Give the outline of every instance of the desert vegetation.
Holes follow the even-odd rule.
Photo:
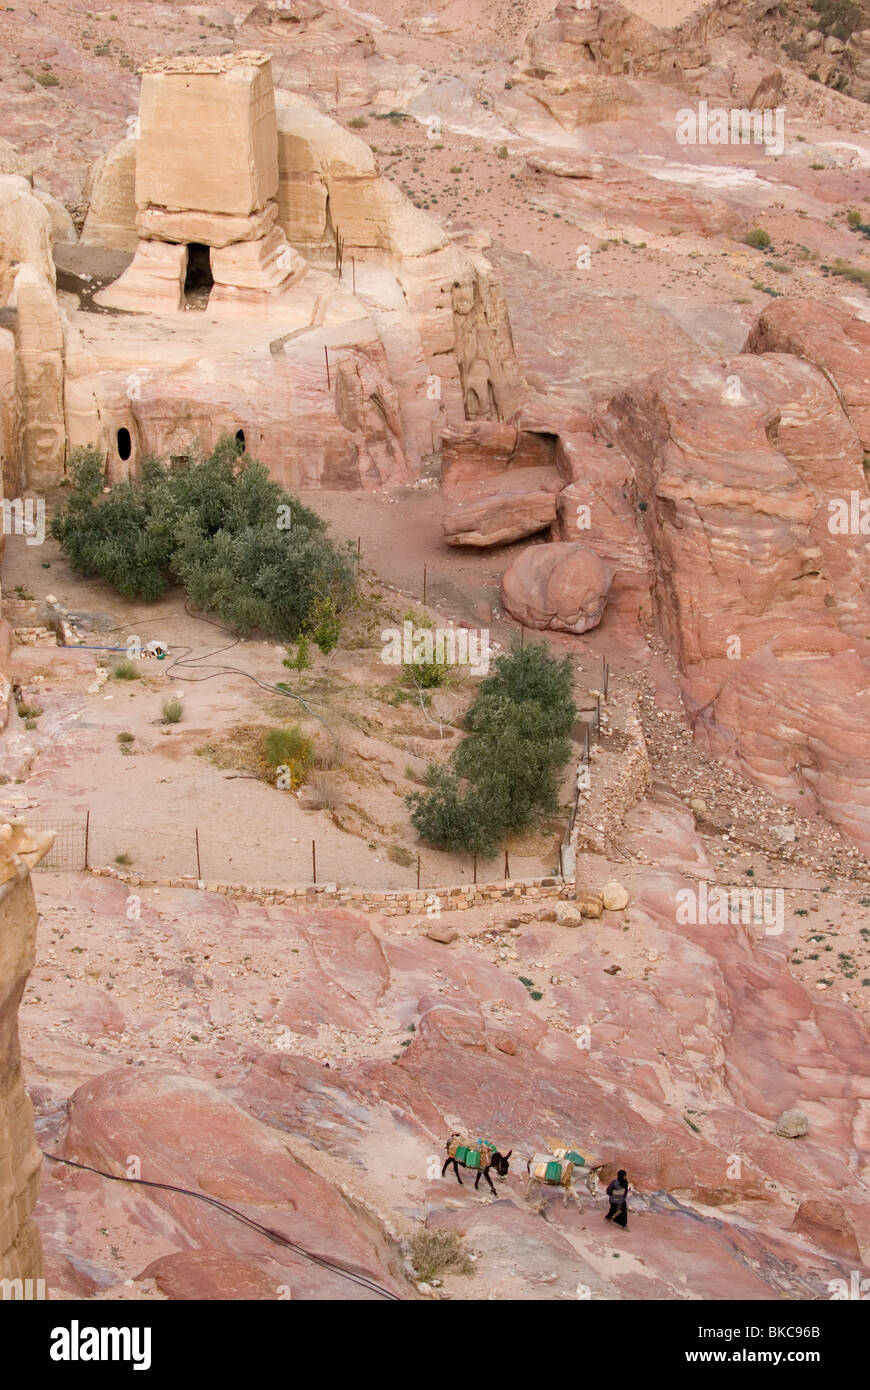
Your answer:
[[[226,436],[210,454],[181,464],[166,464],[152,457],[144,460],[139,478],[114,484],[105,493],[102,457],[95,447],[76,450],[70,461],[71,493],[53,515],[51,529],[76,573],[106,579],[122,596],[150,601],[161,597],[174,582],[182,585],[191,601],[220,618],[236,634],[259,631],[292,641],[309,628],[323,651],[337,642],[341,611],[354,590],[354,565],[350,549],[331,541],[324,521],[270,479],[267,469],[255,459],[240,456],[236,441]]]
[[[492,855],[506,834],[530,829],[541,816],[556,809],[558,778],[570,755],[570,735],[577,713],[572,697],[572,671],[570,659],[556,660],[542,642],[521,647],[517,642],[510,653],[496,659],[494,673],[485,680],[463,723],[467,734],[446,765],[431,763],[424,774],[426,791],[408,793],[406,800],[412,810],[411,821],[423,840],[441,849]]]

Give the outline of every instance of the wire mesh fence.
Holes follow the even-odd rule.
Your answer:
[[[56,834],[53,846],[36,867],[38,871],[49,870],[76,871],[87,867],[88,857],[88,818],[76,819],[34,819],[28,816],[26,822],[28,830],[34,832],[54,830]]]
[[[415,888],[434,889],[447,884],[489,882],[563,874],[561,847],[555,845],[551,854],[529,856],[513,851],[483,859],[471,854],[460,862],[432,862],[432,857],[408,852],[399,865],[388,861],[356,878],[334,846],[313,839],[293,842],[292,851],[281,856],[264,875],[264,865],[240,858],[238,837],[214,844],[208,834],[201,852],[200,830],[194,826],[155,826],[134,828],[141,841],[135,855],[115,852],[124,828],[111,821],[104,824],[88,815],[80,819],[25,817],[26,827],[33,832],[55,831],[54,845],[36,867],[38,871],[78,872],[96,865],[126,868],[148,880],[183,878],[193,886],[197,881],[260,881],[265,879],[280,884],[341,882],[347,886],[399,891]]]

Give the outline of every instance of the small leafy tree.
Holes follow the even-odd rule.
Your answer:
[[[326,604],[336,644],[340,627],[340,613],[354,591],[355,568],[351,545],[340,546],[329,538],[324,521],[274,482],[263,464],[239,452],[236,440],[225,436],[210,454],[174,466],[146,458],[137,481],[116,484],[104,494],[103,464],[97,448],[78,449],[71,459],[72,493],[52,518],[51,530],[76,572],[102,577],[126,597],[155,600],[173,583],[180,583],[194,602],[218,615],[232,630],[243,633],[259,630],[294,641],[309,624],[317,606]],[[289,513],[291,526],[279,526],[278,518]]]
[[[455,751],[447,766],[430,765],[424,778],[427,791],[408,794],[412,823],[422,838],[444,850],[491,854],[505,834],[528,828],[541,815],[557,808],[559,775],[571,753],[570,733],[577,713],[571,695],[573,680],[570,659],[554,660],[542,643],[522,648],[516,643],[511,652],[497,659],[493,673],[484,682],[464,722],[469,734]]]
[[[288,656],[282,660],[282,664],[289,669],[301,672],[310,669],[312,665],[309,652],[309,638],[303,633],[299,638],[296,653],[292,655],[292,648],[288,648]]]
[[[310,634],[321,653],[327,655],[337,646],[341,629],[341,622],[335,601],[331,594],[321,594],[315,597],[311,606],[309,620]]]

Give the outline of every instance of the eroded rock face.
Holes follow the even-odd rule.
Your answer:
[[[137,1282],[141,1284],[152,1279],[160,1293],[170,1300],[273,1300],[281,1296],[280,1287],[252,1261],[222,1251],[192,1250],[177,1252],[154,1261],[137,1275]],[[289,1290],[285,1289],[282,1296],[287,1297]]]
[[[339,230],[348,248],[385,252],[400,258],[427,256],[448,246],[450,240],[434,220],[408,200],[397,187],[381,175],[374,155],[368,144],[290,92],[278,92],[277,105],[279,187],[278,198],[281,224],[292,244],[309,253],[333,244],[335,229]]]
[[[35,958],[37,910],[29,871],[53,843],[53,833],[32,838],[22,826],[0,825],[0,1279],[37,1280],[43,1277],[42,1250],[38,1231],[31,1218],[38,1192],[41,1157],[34,1135],[32,1106],[25,1090],[21,1066],[18,1026],[18,1007]]]
[[[382,346],[376,341],[363,342],[358,349],[345,350],[332,366],[329,385],[323,363],[303,350],[264,356],[242,375],[233,369],[228,340],[224,339],[225,357],[167,365],[162,370],[134,373],[120,366],[93,383],[93,361],[86,356],[71,360],[67,394],[76,406],[71,442],[85,444],[103,432],[109,439],[109,476],[112,482],[134,474],[144,453],[168,457],[193,456],[199,446],[212,449],[222,434],[243,432],[246,450],[268,467],[273,478],[284,487],[372,488],[406,483],[411,475],[404,451],[399,403]],[[116,441],[120,429],[129,431],[132,452],[126,460],[119,457]],[[334,310],[338,319],[343,311],[340,301]]]
[[[100,157],[90,169],[83,193],[88,210],[81,237],[81,243],[126,251],[135,251],[138,243],[136,220],[135,182],[137,141],[130,137],[121,141]]]
[[[579,633],[585,632],[600,623],[613,577],[611,568],[589,548],[578,543],[556,542],[528,547],[508,568],[502,578],[501,593],[505,608],[519,621],[529,627]]]
[[[3,174],[0,178],[0,302],[12,310],[14,392],[4,407],[4,474],[17,491],[28,486],[43,487],[61,475],[66,451],[64,404],[64,353],[62,320],[56,299],[52,213],[23,176]]]
[[[665,72],[669,80],[685,68],[698,68],[709,60],[709,51],[703,40],[703,26],[694,18],[682,26],[657,28],[615,0],[605,0],[587,7],[577,7],[572,0],[559,0],[550,19],[532,30],[526,41],[521,67],[531,75],[543,77],[567,74],[579,75]]]
[[[286,1232],[288,1238],[325,1258],[342,1262],[397,1291],[398,1260],[381,1233],[355,1211],[324,1178],[293,1161],[276,1131],[264,1126],[217,1089],[189,1076],[118,1068],[88,1082],[74,1094],[64,1149],[66,1156],[106,1171],[125,1171],[132,1153],[140,1156],[142,1178],[184,1186],[243,1209],[256,1220]],[[263,1237],[194,1198],[175,1192],[160,1192],[157,1201],[167,1220],[197,1243],[218,1248],[244,1261],[263,1254]],[[289,1278],[310,1297],[343,1288],[339,1278],[274,1245],[270,1251],[275,1272],[272,1297]],[[154,1277],[175,1296],[226,1284],[232,1277],[232,1266],[221,1279],[208,1259],[200,1269],[197,1261],[146,1267],[140,1278]],[[266,1279],[255,1280],[259,1296],[264,1296]]]
[[[805,1235],[817,1243],[844,1258],[853,1260],[856,1264],[861,1262],[861,1251],[854,1228],[841,1203],[823,1198],[810,1198],[801,1202],[792,1225],[792,1229]]]
[[[445,515],[442,525],[444,538],[448,545],[486,547],[508,543],[546,529],[554,523],[556,518],[556,497],[553,492],[537,491],[504,491],[475,503],[461,504],[453,508]]]
[[[853,74],[849,93],[862,102],[870,100],[870,28],[853,31],[846,46],[845,53]]]
[[[561,199],[583,226],[593,229],[597,235],[605,235],[609,219],[618,221],[636,236],[673,234],[673,229],[704,238],[738,234],[743,225],[743,218],[724,199],[695,191],[690,194],[679,188],[613,161],[605,161],[601,177],[590,178],[561,174],[546,168],[540,171],[538,182],[543,194],[557,191]]]
[[[29,1058],[45,1079],[36,1096],[52,1150],[120,1174],[138,1154],[142,1176],[204,1192],[241,1209],[301,1244],[414,1296],[397,1271],[390,1221],[456,1226],[480,1255],[479,1278],[499,1297],[573,1296],[578,1277],[605,1297],[681,1297],[688,1279],[700,1297],[826,1297],[828,1280],[855,1267],[851,1247],[834,1248],[830,1212],[803,1235],[788,1230],[799,1203],[818,1199],[820,1186],[863,1242],[870,1213],[859,1154],[867,1148],[865,1023],[843,1004],[808,990],[788,972],[789,935],[766,937],[743,925],[685,925],[677,921],[677,894],[695,881],[678,870],[623,865],[619,874],[631,897],[630,920],[604,913],[578,929],[537,919],[514,937],[517,961],[501,962],[460,926],[449,946],[428,937],[426,919],[407,930],[348,911],[273,908],[192,891],[166,890],[131,931],[117,933],[128,888],[112,880],[50,877],[43,911],[58,911],[76,942],[86,923],[92,950],[113,950],[114,994],[126,1017],[123,1040],[91,1022],[88,1035],[110,1054],[104,1058],[84,1043],[77,981],[46,984],[23,1018]],[[85,1296],[138,1273],[137,1286],[170,1297],[226,1297],[235,1284],[253,1298],[287,1285],[294,1299],[359,1296],[359,1292],[188,1195],[126,1185],[51,1164],[45,1173],[38,1210],[53,1290]],[[635,1191],[629,1225],[643,1274],[610,1256],[600,1199],[542,1221],[525,1201],[524,1159],[552,1138],[602,1162],[602,1177],[626,1167]],[[494,1205],[440,1173],[446,1136],[457,1126],[472,1127],[515,1153]],[[700,865],[704,849],[687,812],[645,802],[636,815],[669,857]],[[195,958],[142,990],[142,965],[156,950]],[[811,1132],[794,1142],[772,1132],[783,1106],[804,1108]],[[516,975],[527,972],[547,993],[542,1010]],[[123,1254],[122,1276],[100,1228],[108,1225]],[[577,1046],[577,1030],[592,1018],[592,1050]],[[479,1282],[462,1280],[454,1297],[479,1298]],[[188,1075],[181,1075],[172,1035],[178,1034]]]
[[[30,161],[17,150],[8,140],[0,138],[0,175],[15,175],[25,178],[32,186],[33,176],[33,170]]]
[[[699,739],[718,756],[736,760],[775,795],[818,810],[865,845],[870,842],[870,752],[865,711],[870,712],[870,676],[862,648],[870,614],[865,535],[836,533],[829,524],[837,499],[866,498],[861,443],[829,379],[809,362],[781,353],[733,357],[724,365],[657,374],[643,390],[623,394],[612,402],[607,420],[633,464],[656,569],[654,591],[662,629],[683,670],[683,694]]]
[[[732,98],[740,105],[756,107],[776,104],[782,90],[783,72],[742,41],[736,41],[728,34],[745,15],[743,0],[722,0],[714,6],[701,7],[669,24],[665,6],[655,23],[615,0],[577,6],[573,0],[559,0],[550,18],[533,28],[526,39],[523,54],[517,65],[522,74],[542,82],[546,91],[558,94],[595,85],[597,79],[648,78],[691,92]],[[774,7],[777,0],[755,0],[753,20]]]
[[[865,450],[870,452],[870,324],[835,304],[821,303],[809,299],[780,297],[762,312],[747,341],[746,351],[757,353],[790,353],[807,359],[824,372],[838,393],[842,404]]]
[[[14,263],[29,263],[53,286],[55,282],[52,242],[51,220],[47,210],[34,194],[29,181],[20,175],[4,174],[0,176],[0,296],[5,304],[14,280]]]

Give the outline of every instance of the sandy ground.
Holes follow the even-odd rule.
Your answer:
[[[196,829],[199,833],[201,875],[205,881],[272,885],[311,881],[314,839],[317,880],[373,887],[415,886],[417,853],[421,854],[421,886],[471,881],[472,859],[442,854],[419,844],[403,800],[430,759],[440,760],[461,736],[455,724],[476,693],[474,677],[462,677],[435,698],[428,716],[412,701],[394,707],[379,695],[397,676],[380,664],[382,613],[362,647],[338,650],[300,678],[281,667],[286,648],[268,641],[240,641],[211,623],[187,613],[179,591],[152,605],[126,602],[104,585],[75,577],[52,540],[37,548],[11,537],[2,562],[3,590],[12,603],[16,587],[40,600],[53,591],[71,611],[101,616],[107,631],[91,635],[94,644],[123,645],[131,634],[168,643],[168,661],[143,663],[138,681],[110,680],[98,693],[87,694],[99,658],[114,664],[124,653],[17,646],[11,667],[28,700],[44,710],[32,734],[19,727],[16,746],[35,750],[4,770],[13,779],[0,789],[0,809],[35,820],[81,821],[90,810],[90,862],[105,865],[120,856],[138,870],[160,877],[197,873]],[[486,624],[499,650],[510,644],[514,624],[489,618],[505,556],[476,563],[437,541],[441,499],[432,491],[409,489],[401,499],[387,495],[313,494],[306,499],[328,519],[339,537],[360,535],[363,559],[378,557],[385,613],[422,612],[422,564],[428,564],[427,603],[436,626],[453,619]],[[269,687],[284,679],[306,700],[301,722],[321,750],[332,741],[318,714],[344,746],[346,767],[334,776],[341,788],[340,828],[328,811],[307,808],[293,795],[196,752],[206,746],[230,746],[238,727],[293,722],[300,718],[300,705],[252,682],[251,675]],[[558,863],[558,842],[567,808],[549,830],[507,843],[512,878],[553,873]],[[597,658],[577,643],[577,701],[586,707],[599,669]],[[173,693],[184,699],[184,717],[170,728],[161,723],[163,701]],[[479,880],[504,875],[501,856],[478,867]],[[573,773],[568,769],[563,793],[566,809],[571,800]],[[402,517],[403,549],[394,544],[399,505]],[[560,653],[571,647],[556,636],[551,645]]]

